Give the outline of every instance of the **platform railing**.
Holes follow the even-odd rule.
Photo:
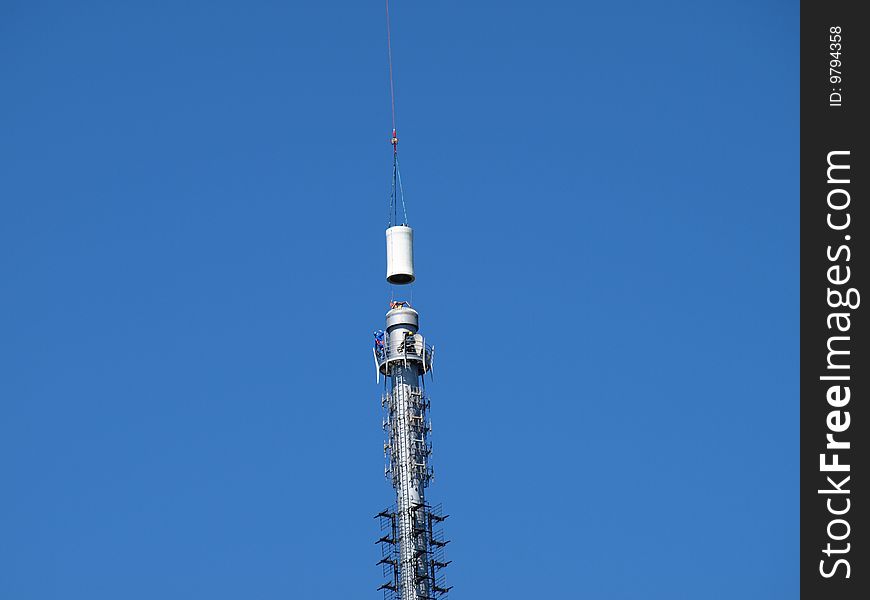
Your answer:
[[[432,346],[418,339],[413,340],[409,339],[398,344],[391,344],[387,342],[380,344],[375,344],[374,351],[378,365],[381,366],[385,362],[389,360],[414,359],[423,361],[427,366],[431,365],[434,349]]]

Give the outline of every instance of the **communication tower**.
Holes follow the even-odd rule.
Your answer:
[[[376,331],[373,350],[377,381],[384,378],[384,389],[381,399],[385,436],[384,451],[386,462],[385,473],[395,489],[395,503],[378,514],[382,535],[377,541],[381,549],[381,564],[386,582],[380,586],[386,600],[442,600],[451,588],[445,583],[443,570],[449,563],[444,554],[448,540],[444,539],[442,525],[447,516],[442,514],[440,505],[434,506],[427,502],[425,492],[434,474],[429,462],[432,451],[430,440],[431,424],[428,413],[430,402],[425,386],[425,374],[431,377],[435,351],[419,330],[419,313],[408,302],[391,298],[384,329]],[[395,122],[395,102],[390,41],[389,4],[387,0],[387,36],[390,65],[390,83],[393,124],[391,142],[393,150],[392,182],[386,236],[387,280],[391,286],[406,286],[414,282],[413,230],[408,224],[398,158],[398,141]]]

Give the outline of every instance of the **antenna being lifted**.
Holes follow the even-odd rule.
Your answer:
[[[404,191],[399,167],[395,91],[392,57],[389,0],[385,0],[390,93],[392,126],[391,143],[393,151],[393,159],[392,176],[386,235],[387,249],[387,281],[394,285],[402,285],[412,283],[415,279],[413,260],[413,229],[409,226],[404,196]],[[401,222],[398,208],[401,203]]]

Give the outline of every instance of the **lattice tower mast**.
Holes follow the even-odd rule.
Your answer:
[[[396,492],[396,504],[378,514],[383,535],[378,541],[381,547],[383,572],[387,580],[381,587],[386,600],[441,600],[451,588],[446,585],[442,571],[449,563],[444,557],[444,548],[449,542],[443,539],[441,524],[446,518],[439,507],[426,503],[425,492],[434,474],[429,462],[432,450],[430,442],[431,424],[428,415],[430,401],[425,389],[424,376],[432,370],[434,350],[419,331],[419,313],[407,302],[393,300],[395,288],[391,287],[390,309],[386,314],[385,329],[376,331],[373,349],[378,381],[383,375],[385,388],[382,398],[384,414],[386,473]],[[392,179],[386,236],[387,258],[387,280],[391,286],[408,286],[415,281],[413,246],[414,232],[408,224],[398,157],[398,139],[396,131],[395,102],[389,29],[389,4],[387,0],[387,35],[390,60],[390,84],[393,125],[391,140],[393,152]]]

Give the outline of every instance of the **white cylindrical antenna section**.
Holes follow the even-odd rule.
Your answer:
[[[411,227],[404,225],[390,227],[386,231],[387,257],[387,273],[386,278],[389,283],[396,285],[411,284],[415,279],[413,259],[413,231]]]

